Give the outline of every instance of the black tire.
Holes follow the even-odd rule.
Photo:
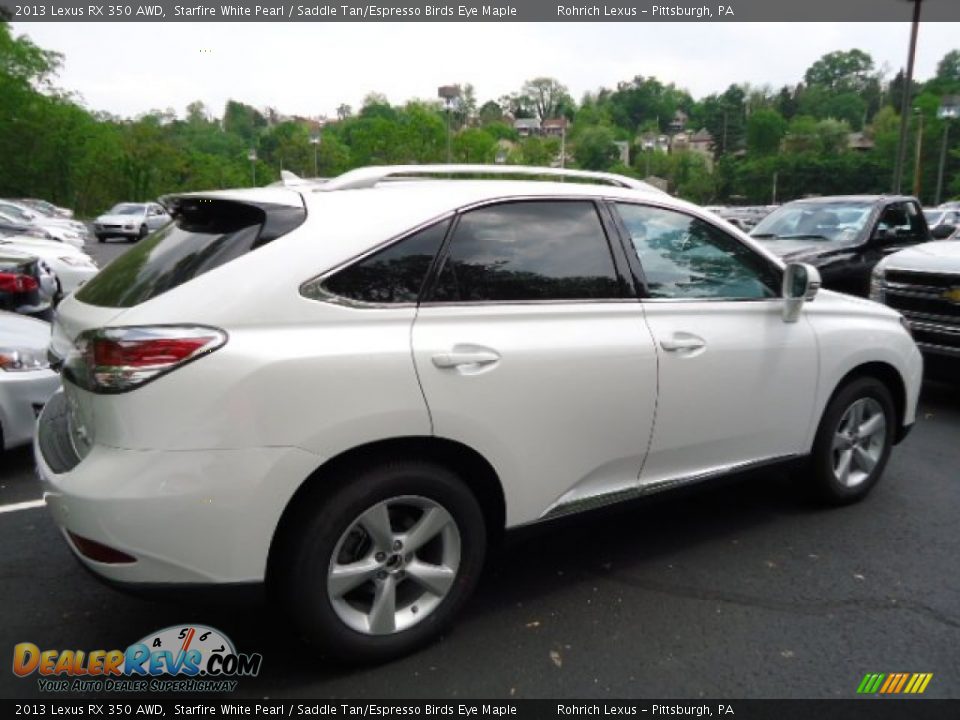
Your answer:
[[[357,470],[348,477],[335,478],[330,491],[315,493],[287,526],[272,579],[280,600],[304,638],[332,659],[354,663],[378,663],[407,654],[429,643],[449,626],[475,587],[482,569],[486,550],[486,528],[482,511],[474,495],[455,473],[442,466],[425,461],[403,460]],[[441,506],[452,518],[459,536],[459,566],[449,589],[436,606],[411,627],[388,634],[367,634],[350,627],[337,613],[328,593],[328,571],[340,540],[364,512],[382,502],[411,496],[426,499]]]
[[[106,236],[102,235],[97,235],[97,239],[99,243],[105,243],[106,239]]]
[[[867,495],[880,478],[885,468],[894,442],[897,424],[897,415],[891,392],[884,383],[873,377],[861,377],[852,380],[838,389],[828,404],[820,423],[807,470],[814,494],[820,502],[831,505],[842,505],[859,501]],[[882,411],[885,422],[885,431],[882,435],[883,445],[876,463],[866,477],[852,486],[841,482],[834,468],[835,461],[843,449],[834,449],[834,439],[840,429],[841,420],[853,405],[864,398],[873,401]]]
[[[138,242],[143,239],[148,235],[149,231],[146,225],[141,225],[139,231],[138,237],[136,238]]]

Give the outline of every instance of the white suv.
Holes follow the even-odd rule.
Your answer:
[[[64,390],[47,405],[39,424],[36,457],[50,509],[74,553],[94,572],[116,585],[140,587],[263,584],[287,609],[303,633],[335,656],[375,660],[407,652],[442,631],[477,582],[488,544],[508,529],[761,465],[801,460],[807,483],[834,504],[861,499],[878,479],[892,449],[914,422],[923,361],[899,314],[873,302],[819,290],[815,268],[787,266],[718,217],[636,181],[612,175],[504,167],[431,166],[360,169],[319,185],[202,193],[169,198],[176,220],[112,263],[59,307],[51,350],[63,359]],[[555,182],[512,179],[523,175],[554,176]]]

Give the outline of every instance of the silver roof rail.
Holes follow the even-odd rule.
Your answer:
[[[663,194],[663,191],[649,184],[626,176],[603,172],[542,167],[506,165],[459,164],[371,166],[349,171],[332,179],[315,189],[315,191],[325,191],[372,188],[382,181],[412,179],[431,179],[423,176],[486,175],[541,177],[554,177],[558,179],[591,180],[619,187]]]

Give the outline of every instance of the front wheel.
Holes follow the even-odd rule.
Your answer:
[[[889,458],[895,435],[897,417],[892,397],[886,385],[874,378],[865,377],[854,380],[841,388],[830,401],[824,414],[816,437],[811,463],[814,488],[821,500],[831,504],[845,504],[857,501],[866,496],[879,479]]]
[[[444,467],[421,461],[402,461],[364,470],[349,478],[340,478],[338,490],[319,496],[288,537],[289,560],[280,571],[280,589],[287,608],[305,637],[333,657],[354,662],[379,662],[411,652],[436,637],[449,625],[476,585],[486,550],[486,530],[482,512],[473,494],[456,475]]]

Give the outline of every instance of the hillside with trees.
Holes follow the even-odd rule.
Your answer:
[[[558,78],[532,78],[510,95],[478,102],[474,87],[463,83],[459,100],[448,110],[434,99],[391,105],[382,94],[370,93],[358,109],[342,104],[331,118],[290,117],[273,108],[257,108],[233,98],[222,108],[209,108],[200,99],[179,112],[165,108],[127,119],[87,108],[76,96],[56,85],[55,78],[65,58],[13,33],[10,23],[0,22],[0,196],[46,198],[89,217],[119,200],[145,200],[170,192],[250,185],[274,182],[283,168],[305,176],[331,176],[361,165],[393,163],[433,163],[446,161],[448,122],[451,130],[450,149],[453,162],[549,165],[563,161],[566,165],[665,179],[671,192],[699,203],[770,203],[775,185],[779,202],[810,194],[870,193],[890,191],[903,93],[910,92],[914,112],[910,140],[912,159],[922,115],[920,194],[926,205],[934,200],[944,123],[936,114],[944,97],[960,95],[960,50],[953,50],[940,60],[935,76],[906,89],[902,74],[887,79],[867,53],[855,49],[832,52],[814,62],[795,85],[776,88],[732,82],[724,92],[696,99],[677,85],[645,74],[587,93],[577,102]],[[960,195],[960,129],[950,131],[943,198]],[[905,173],[909,192],[913,165]]]

